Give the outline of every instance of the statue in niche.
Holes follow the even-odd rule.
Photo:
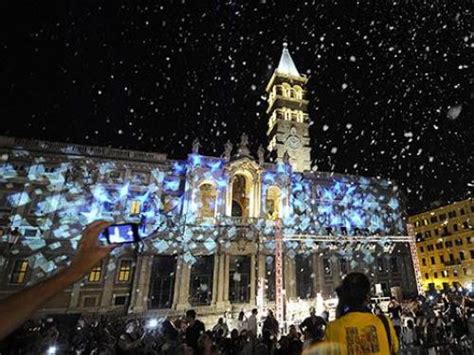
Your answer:
[[[83,176],[83,170],[78,165],[72,164],[68,167],[65,177],[66,182],[75,182],[80,180]]]
[[[195,154],[199,154],[199,150],[201,146],[200,142],[198,138],[196,138],[193,140],[192,147],[192,153]]]
[[[263,166],[264,162],[265,151],[261,144],[259,146],[257,152],[258,160],[258,164],[261,166]]]
[[[225,143],[224,147],[224,151],[223,155],[225,159],[229,160],[231,156],[233,147],[233,145],[229,140]]]
[[[289,164],[290,160],[290,156],[288,152],[286,151],[285,150],[283,157],[283,163],[285,164]]]
[[[93,164],[87,164],[86,166],[82,166],[83,176],[83,184],[87,186],[95,184],[99,179],[100,175],[100,172],[98,168]]]
[[[250,155],[250,151],[248,147],[249,142],[248,141],[248,137],[244,132],[241,136],[240,145],[239,144],[238,155],[241,156],[248,156]]]

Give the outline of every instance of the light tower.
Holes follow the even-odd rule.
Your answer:
[[[306,98],[306,85],[308,78],[304,75],[299,73],[292,59],[287,47],[287,43],[284,43],[281,57],[277,68],[274,72],[266,88],[268,107],[266,112],[269,116],[267,134],[269,141],[267,148],[275,159],[282,160],[286,152],[289,157],[289,161],[294,171],[301,172],[311,169],[311,152],[309,132],[309,128],[310,120],[307,112],[308,102]]]

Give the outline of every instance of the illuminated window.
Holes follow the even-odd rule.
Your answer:
[[[274,219],[272,220],[279,218],[281,215],[281,200],[280,195],[281,197],[280,189],[276,186],[270,186],[267,191],[266,200],[266,206],[265,204],[266,210],[266,215],[268,219]]]
[[[249,213],[249,208],[250,202],[248,197],[250,192],[245,176],[241,175],[235,175],[232,181],[232,208],[231,215],[234,217],[248,217]]]
[[[130,209],[130,213],[131,215],[135,215],[140,214],[141,209],[141,205],[140,201],[136,200],[135,200],[131,202]]]
[[[118,272],[117,280],[120,282],[126,282],[130,280],[132,267],[132,261],[130,260],[121,260]]]
[[[428,219],[423,219],[423,224],[425,225],[429,225],[429,223]]]
[[[100,282],[101,278],[102,269],[102,265],[100,264],[99,264],[92,269],[88,276],[88,281],[91,282]]]
[[[199,216],[203,218],[213,218],[215,215],[215,209],[217,193],[216,189],[213,185],[208,183],[204,183],[199,187],[200,201],[201,207],[200,205]]]
[[[16,260],[14,264],[11,276],[11,281],[9,282],[16,284],[20,284],[24,283],[28,269],[28,261],[24,259],[20,260]]]

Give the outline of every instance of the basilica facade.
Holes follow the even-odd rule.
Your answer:
[[[418,292],[409,244],[398,238],[407,234],[404,219],[403,199],[395,183],[388,180],[313,171],[311,167],[308,104],[306,89],[307,77],[299,73],[285,44],[279,64],[266,87],[268,106],[267,149],[260,148],[255,155],[248,147],[247,136],[243,133],[239,142],[227,142],[220,157],[201,155],[198,139],[186,160],[173,160],[163,154],[0,137],[1,164],[0,173],[0,222],[2,238],[0,262],[0,298],[53,273],[68,263],[77,246],[81,231],[86,224],[97,219],[139,223],[143,242],[118,248],[83,280],[60,294],[43,307],[42,313],[96,313],[177,315],[192,307],[209,322],[226,312],[231,314],[256,307],[273,308],[278,295],[282,295],[286,319],[297,318],[307,313],[307,306],[330,299],[344,274],[357,270],[369,274],[377,288],[374,292],[384,296],[400,290],[408,296]],[[281,236],[281,247],[274,241],[277,234]]]

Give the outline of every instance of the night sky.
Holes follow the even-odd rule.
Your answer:
[[[39,1],[26,5],[4,4],[0,50],[2,94],[0,133],[4,135],[95,145],[102,145],[167,153],[172,158],[183,158],[190,152],[192,139],[197,135],[203,143],[202,154],[221,155],[226,139],[237,143],[242,132],[249,134],[253,150],[266,142],[265,86],[278,62],[285,39],[299,71],[310,76],[309,91],[313,161],[318,170],[392,178],[399,182],[408,199],[408,209],[411,213],[471,196],[474,179],[473,139],[474,135],[472,89],[469,84],[474,78],[469,52],[473,51],[472,14],[468,1],[401,1],[402,5],[380,1],[348,6],[349,1],[298,1],[298,5],[282,7],[269,0],[241,6],[242,1],[218,1],[206,7],[192,5],[190,1],[108,1]]]

